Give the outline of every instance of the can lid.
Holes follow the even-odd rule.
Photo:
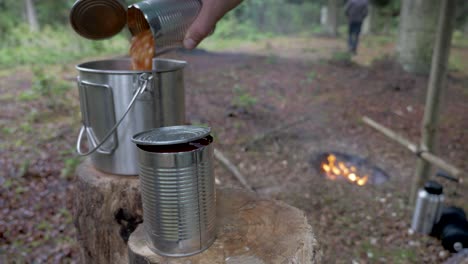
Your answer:
[[[205,137],[209,135],[212,129],[208,127],[192,126],[172,126],[170,127],[163,127],[150,130],[142,132],[137,134],[132,137],[132,142],[138,145],[168,145],[181,144],[191,142]]]
[[[425,183],[424,188],[429,194],[439,195],[443,193],[443,189],[442,185],[435,181],[430,180]]]
[[[70,22],[73,28],[77,33],[86,38],[96,40],[109,38],[119,33],[125,26],[127,22],[127,14],[126,7],[118,0],[78,0],[73,6],[70,12]]]

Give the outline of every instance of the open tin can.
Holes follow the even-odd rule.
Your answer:
[[[77,0],[73,6],[70,13],[70,22],[73,28],[77,33],[86,38],[96,40],[109,38],[117,34],[127,25],[132,35],[135,36],[144,31],[151,30],[155,43],[155,47],[156,55],[163,53],[171,49],[182,46],[185,35],[190,26],[196,18],[202,6],[201,0],[145,0],[129,6],[128,9],[124,0]]]
[[[109,38],[117,34],[125,27],[127,20],[127,7],[124,1],[120,0],[77,0],[74,4],[70,12],[70,23],[73,29],[81,36],[90,39],[97,40]]]
[[[133,36],[137,35],[143,31],[150,29],[153,35],[155,42],[155,48],[156,54],[165,52],[173,48],[182,46],[185,35],[188,29],[198,15],[202,5],[201,0],[146,0],[129,6],[127,19],[128,27]]]
[[[159,255],[177,257],[188,256],[204,251],[214,242],[216,234],[215,219],[215,187],[213,169],[213,140],[209,128],[193,126],[175,126],[158,128],[137,134],[132,139],[139,149],[140,187],[142,196],[144,225],[148,247]]]

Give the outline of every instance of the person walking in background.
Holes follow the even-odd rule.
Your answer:
[[[348,46],[350,53],[356,54],[359,40],[359,36],[361,31],[362,24],[368,13],[368,0],[347,0],[345,7],[345,13],[348,19],[349,31]]]

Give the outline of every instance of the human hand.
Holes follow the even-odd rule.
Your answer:
[[[206,37],[213,31],[215,27],[217,22],[228,12],[234,8],[242,2],[242,0],[202,0],[202,7],[198,16],[187,31],[183,44],[186,49],[193,49]]]

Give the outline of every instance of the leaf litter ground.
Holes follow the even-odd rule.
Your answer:
[[[224,152],[246,177],[248,181],[260,195],[285,201],[305,211],[322,247],[325,263],[440,263],[450,256],[434,238],[408,234],[411,212],[406,205],[416,158],[400,146],[367,127],[359,119],[365,114],[418,143],[428,78],[405,73],[389,59],[379,61],[369,66],[346,61],[329,61],[319,56],[276,56],[275,47],[271,47],[267,54],[250,50],[237,53],[215,53],[199,51],[191,53],[174,53],[166,56],[189,61],[185,76],[186,90],[187,120],[194,124],[207,124],[213,128],[217,148]],[[51,99],[43,96],[30,98],[26,96],[33,82],[33,74],[27,69],[18,69],[0,74],[0,174],[0,262],[22,259],[28,262],[44,263],[78,262],[78,251],[72,217],[73,169],[82,161],[75,156],[73,148],[80,121],[78,97],[76,87],[68,90],[63,96]],[[448,88],[444,98],[440,129],[439,153],[464,170],[468,170],[466,159],[468,155],[468,108],[467,73],[451,72],[447,80]],[[328,181],[317,171],[311,161],[325,151],[337,151],[361,156],[385,170],[392,178],[383,185],[358,187],[343,181]],[[442,180],[446,187],[447,203],[468,209],[467,192],[454,184]],[[49,68],[73,87],[76,73],[72,65]],[[239,187],[239,183],[216,162],[215,173],[221,185]],[[49,100],[64,100],[62,104],[51,104]],[[355,62],[365,59],[365,53],[355,58]],[[293,125],[275,130],[286,122]]]

